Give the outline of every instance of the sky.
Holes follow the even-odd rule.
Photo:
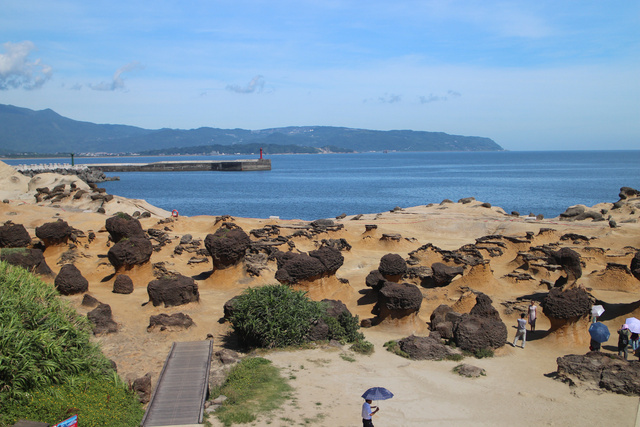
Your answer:
[[[325,0],[211,0],[203,1],[127,0],[3,0],[0,4],[0,103],[38,110],[49,108],[73,120],[138,126],[149,129],[169,128],[190,129],[202,127],[256,129],[290,126],[335,126],[381,130],[404,129],[489,137],[508,150],[640,149],[640,2],[571,1]]]

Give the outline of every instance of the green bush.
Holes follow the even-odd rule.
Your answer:
[[[353,345],[351,346],[351,350],[357,353],[368,355],[372,354],[374,351],[374,345],[370,342],[363,339],[362,339],[355,341]]]
[[[450,354],[445,357],[446,360],[455,361],[460,361],[464,359],[464,355],[463,354],[455,353],[454,354]]]
[[[333,339],[343,342],[351,342],[365,338],[359,331],[359,318],[344,312],[337,319],[327,315],[327,304],[310,300],[303,291],[295,291],[285,285],[268,285],[260,288],[249,288],[234,301],[233,312],[229,320],[242,343],[253,347],[272,348],[304,345],[308,340],[308,335],[314,323],[321,321],[325,322],[329,329],[328,339]]]

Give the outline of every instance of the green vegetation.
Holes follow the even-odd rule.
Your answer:
[[[343,313],[336,319],[327,314],[327,306],[323,303],[314,301],[308,298],[305,292],[291,290],[287,285],[268,285],[263,287],[247,289],[235,302],[230,320],[232,325],[240,340],[248,346],[266,348],[280,348],[290,346],[300,346],[309,341],[308,335],[315,323],[321,321],[327,324],[329,330],[327,338],[345,342],[352,342],[365,339],[363,335],[358,331],[359,325],[358,317]]]
[[[397,342],[398,341],[392,340],[390,340],[383,345],[387,350],[395,354],[405,358],[410,359],[410,358],[409,354],[400,349],[400,347]]]
[[[447,356],[445,359],[451,361],[460,361],[464,359],[464,355],[459,353],[455,353]]]
[[[353,345],[349,348],[353,351],[357,353],[368,355],[373,354],[374,350],[374,346],[371,342],[360,339],[356,341],[355,341]]]
[[[20,418],[25,418],[54,423],[76,413],[84,426],[120,425],[138,425],[144,413],[134,395],[119,379],[98,347],[90,342],[90,325],[86,317],[78,315],[66,302],[59,298],[54,287],[45,283],[23,269],[0,261],[0,408],[0,426],[11,425]]]
[[[485,358],[494,357],[494,352],[492,349],[488,348],[482,348],[484,349],[479,349],[474,352],[473,355],[478,359]]]
[[[230,426],[235,423],[249,423],[254,421],[259,413],[269,412],[280,407],[290,396],[291,388],[281,376],[279,370],[266,359],[258,357],[243,359],[230,372],[224,384],[212,392],[212,396],[216,397],[222,395],[227,397],[220,408],[215,411],[215,416],[226,426]]]

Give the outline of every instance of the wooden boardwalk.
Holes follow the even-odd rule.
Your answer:
[[[170,351],[141,424],[143,426],[164,426],[193,425],[202,423],[204,404],[207,398],[209,374],[213,345],[212,341],[198,341],[196,342],[175,342]]]

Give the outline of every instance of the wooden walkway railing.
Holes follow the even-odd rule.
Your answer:
[[[209,374],[213,345],[212,341],[198,341],[196,342],[175,342],[172,346],[163,368],[141,424],[145,427],[154,426],[165,426],[192,425],[202,423],[204,404],[207,398]]]

